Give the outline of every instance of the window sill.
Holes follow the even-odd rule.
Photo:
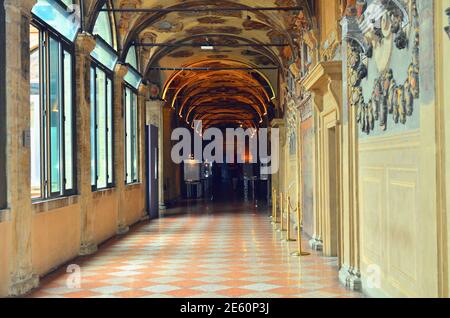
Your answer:
[[[73,195],[75,196],[71,196],[58,198],[46,200],[33,202],[32,207],[33,211],[37,214],[40,213],[47,212],[58,209],[67,207],[78,203],[79,197],[78,195]]]
[[[6,210],[0,210],[0,223],[7,222],[11,221],[11,211],[8,209],[4,209]]]
[[[101,189],[93,191],[93,199],[98,199],[100,198],[109,196],[115,194],[116,190],[116,188],[111,188]]]
[[[142,184],[141,182],[137,182],[137,183],[126,184],[125,187],[125,191],[131,191],[136,190],[141,188]]]

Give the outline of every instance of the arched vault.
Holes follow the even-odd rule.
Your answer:
[[[139,70],[146,81],[157,84],[161,89],[163,98],[171,107],[176,108],[176,114],[188,124],[199,119],[207,120],[212,125],[225,124],[223,125],[257,127],[267,124],[274,115],[279,104],[276,100],[281,82],[285,81],[285,71],[297,58],[297,39],[292,35],[299,15],[309,16],[308,0],[227,0],[218,2],[206,0],[111,0],[109,7],[117,26],[118,51],[123,62],[130,47],[134,45],[139,52]],[[96,16],[104,6],[106,0],[87,0],[85,11],[93,10],[90,16]],[[87,29],[94,18],[87,22]]]

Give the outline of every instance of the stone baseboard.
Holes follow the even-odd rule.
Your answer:
[[[323,251],[323,242],[315,238],[312,238],[309,242],[310,248],[315,251]]]
[[[80,256],[88,256],[94,254],[98,251],[98,247],[96,244],[92,243],[87,243],[89,244],[82,244],[81,248],[80,249],[80,253],[79,251]]]
[[[339,279],[342,285],[343,285],[348,289],[352,291],[356,291],[361,292],[362,290],[362,282],[361,278],[359,274],[353,272],[348,266],[344,266],[339,272]]]
[[[20,278],[16,280],[18,281],[13,282],[9,290],[9,295],[15,297],[24,295],[31,291],[39,286],[39,276],[35,274],[31,274],[29,277],[25,278]]]
[[[117,231],[117,235],[124,235],[128,233],[130,229],[129,226],[119,226]]]

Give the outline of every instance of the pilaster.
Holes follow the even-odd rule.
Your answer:
[[[276,174],[272,176],[272,180],[274,180],[273,184],[278,195],[285,190],[285,180],[284,176],[285,172],[285,151],[284,153],[286,141],[285,121],[281,117],[276,119],[272,120],[270,126],[273,130],[274,128],[279,129],[279,149],[280,153],[279,164],[279,170]]]
[[[342,128],[343,151],[342,155],[343,183],[343,212],[344,218],[341,223],[348,231],[343,232],[344,240],[344,247],[343,256],[341,262],[340,280],[347,288],[358,291],[362,289],[361,273],[360,268],[360,256],[359,213],[358,174],[358,129],[356,109],[352,107],[350,102],[351,94],[351,89],[347,80],[349,78],[348,65],[349,45],[343,41],[342,52],[343,61],[342,66],[343,81]],[[345,27],[342,36],[344,40],[347,36]]]
[[[97,246],[94,237],[94,225],[93,200],[91,182],[91,129],[90,125],[91,117],[90,83],[91,81],[90,75],[91,59],[90,54],[96,46],[96,42],[93,36],[87,33],[80,33],[77,38],[75,44],[76,78],[75,82],[76,86],[77,105],[76,109],[77,145],[77,176],[78,190],[80,199],[81,217],[81,238],[80,255],[84,256],[92,254],[97,251]]]
[[[128,68],[123,64],[118,63],[116,66],[114,72],[114,151],[114,163],[115,181],[116,189],[118,194],[117,199],[118,210],[117,221],[117,235],[125,235],[129,230],[126,219],[126,215],[124,207],[125,197],[125,140],[124,117],[123,104],[124,106],[124,78],[128,72]]]
[[[31,10],[36,1],[16,1],[7,0],[3,2],[5,7],[6,59],[6,93],[7,139],[6,143],[7,151],[7,199],[12,223],[11,252],[9,260],[10,278],[8,294],[12,296],[22,295],[39,285],[39,277],[33,272],[32,255],[32,235],[33,215],[31,207],[30,170],[30,145],[23,138],[30,132],[30,73],[29,68],[30,62],[29,37]]]

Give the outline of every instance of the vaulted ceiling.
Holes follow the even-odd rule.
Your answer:
[[[194,120],[203,119],[206,125],[216,126],[220,124],[228,126],[258,127],[274,116],[279,83],[279,79],[285,76],[284,72],[295,59],[295,30],[309,18],[307,1],[283,0],[246,0],[222,1],[202,0],[198,1],[178,0],[86,0],[87,10],[91,10],[89,25],[94,24],[96,13],[108,1],[109,7],[119,11],[111,12],[116,27],[120,53],[123,60],[130,45],[136,45],[140,56],[140,71],[148,81],[159,85],[166,101],[187,124],[191,125]],[[254,10],[254,8],[270,8],[302,7],[304,10]]]

